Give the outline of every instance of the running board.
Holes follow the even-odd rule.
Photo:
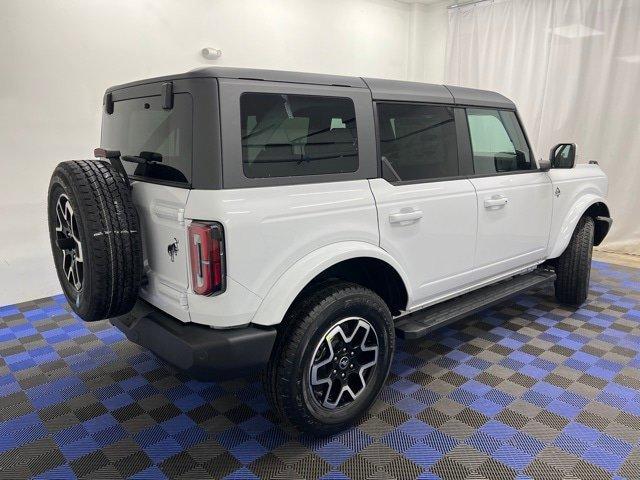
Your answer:
[[[424,336],[434,329],[456,321],[482,310],[490,306],[501,302],[508,298],[535,287],[541,286],[555,280],[556,275],[553,271],[538,269],[530,273],[519,275],[487,286],[435,305],[426,308],[399,318],[395,325],[396,333],[400,338],[409,339],[416,339]]]

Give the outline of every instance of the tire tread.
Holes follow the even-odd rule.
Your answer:
[[[559,302],[571,305],[581,305],[587,298],[588,294],[594,233],[594,221],[590,216],[585,216],[580,219],[567,248],[557,260],[556,269],[555,294]]]
[[[317,285],[293,305],[279,327],[279,331],[270,361],[263,375],[264,389],[268,400],[278,416],[288,423],[317,435],[325,435],[333,433],[344,426],[324,424],[308,413],[304,405],[304,399],[299,389],[290,388],[291,379],[296,378],[295,358],[306,333],[311,329],[319,314],[332,303],[345,296],[356,294],[364,294],[374,302],[387,308],[385,303],[377,294],[357,284],[338,280],[333,280]],[[393,352],[395,345],[395,337],[391,320],[389,326],[390,351]]]
[[[73,195],[78,213],[84,226],[86,247],[82,253],[91,259],[85,266],[91,268],[90,298],[82,298],[83,305],[71,305],[84,320],[93,321],[122,315],[131,310],[137,298],[142,274],[142,251],[139,219],[129,189],[121,176],[109,162],[90,160],[62,161],[53,173],[50,189],[57,184],[62,184],[67,193]],[[59,273],[60,281],[65,280]],[[50,204],[49,208],[56,208]]]

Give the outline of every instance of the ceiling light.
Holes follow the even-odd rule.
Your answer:
[[[562,37],[572,39],[588,37],[593,36],[603,35],[605,32],[595,29],[594,29],[582,24],[571,24],[552,28],[551,31],[553,34]]]
[[[640,63],[640,55],[627,55],[625,56],[618,56],[617,58],[622,61],[626,63]]]

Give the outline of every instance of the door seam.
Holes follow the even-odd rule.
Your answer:
[[[377,201],[371,185],[371,179],[368,179],[367,182],[372,195],[373,203],[376,210],[376,217],[378,236],[378,245],[381,249],[382,248],[380,224],[380,213],[378,209]]]
[[[467,180],[472,186],[474,190],[476,199],[476,231],[474,244],[472,269],[476,269],[476,263],[477,249],[479,238],[479,228],[480,224],[479,211],[480,213],[479,204],[479,197],[477,189],[475,185],[471,179],[467,178]]]

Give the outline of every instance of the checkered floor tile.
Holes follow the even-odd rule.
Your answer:
[[[361,478],[484,479],[640,478],[640,270],[595,262],[589,300],[580,310],[556,306],[551,290],[523,296],[435,333],[425,341],[400,343],[388,382],[375,406],[357,426],[331,438],[312,439],[283,427],[268,408],[257,377],[217,383],[199,383],[161,363],[150,353],[133,344],[107,322],[87,324],[74,317],[61,296],[0,308],[0,478],[239,478],[324,479]]]

